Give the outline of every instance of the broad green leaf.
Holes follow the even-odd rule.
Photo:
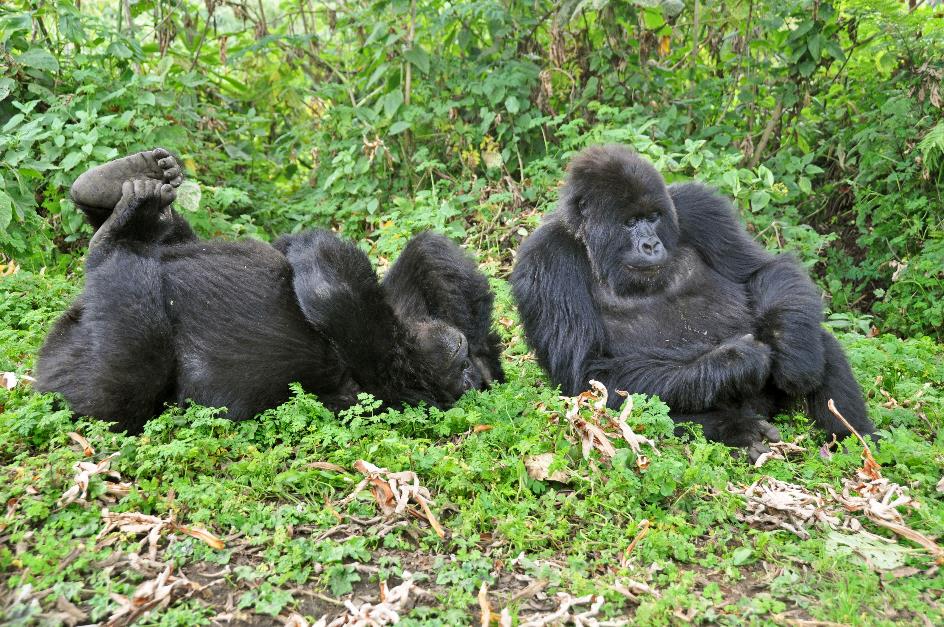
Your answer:
[[[387,93],[382,100],[385,117],[392,118],[403,102],[403,95],[399,90],[395,90]]]
[[[822,36],[818,34],[809,39],[807,46],[810,53],[814,61],[818,62],[821,57],[822,43]]]
[[[197,211],[200,207],[202,192],[199,184],[191,179],[186,179],[180,186],[177,191],[176,206],[188,211],[193,212]]]
[[[73,151],[64,158],[60,164],[60,168],[64,171],[68,171],[75,167],[85,156],[81,151]]]
[[[520,104],[518,100],[515,96],[508,96],[505,101],[505,107],[508,112],[513,115],[517,114],[520,110]]]
[[[5,230],[11,221],[12,219],[12,198],[4,191],[0,189],[0,230]]]
[[[396,135],[410,128],[411,124],[405,121],[398,121],[391,125],[388,131],[388,135]]]
[[[769,204],[770,198],[770,194],[763,190],[756,190],[751,195],[751,209],[756,212],[761,210]]]
[[[31,48],[18,57],[17,61],[26,66],[41,70],[53,72],[58,71],[59,64],[56,58],[49,52],[42,48]]]
[[[661,8],[645,8],[643,12],[643,19],[645,26],[648,30],[655,30],[660,28],[666,23]]]
[[[15,85],[15,83],[12,78],[0,78],[0,102],[2,102],[12,91]]]
[[[415,66],[425,74],[429,72],[430,62],[429,55],[421,48],[415,47],[407,50],[403,53],[404,58]]]

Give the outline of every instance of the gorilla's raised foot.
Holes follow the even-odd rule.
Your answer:
[[[155,241],[162,233],[162,229],[158,228],[162,220],[166,222],[169,217],[169,206],[176,196],[176,189],[170,184],[154,179],[136,179],[125,181],[121,187],[121,195],[110,216],[94,235],[89,245],[90,253],[106,241],[122,240],[145,242]]]
[[[173,188],[179,187],[183,180],[183,170],[177,158],[166,149],[156,148],[111,161],[91,169],[81,175],[74,183],[70,191],[72,200],[86,213],[94,227],[98,228],[109,216],[113,207],[122,199],[122,187],[125,182],[150,179],[169,185]]]

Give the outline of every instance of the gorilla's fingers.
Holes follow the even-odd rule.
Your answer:
[[[771,442],[781,442],[782,437],[778,429],[771,423],[765,420],[760,420],[757,425],[758,430],[765,439]]]
[[[176,160],[172,157],[165,157],[158,160],[158,164],[161,168],[168,169],[174,167],[176,164]]]
[[[173,158],[173,155],[167,150],[158,146],[157,148],[153,149],[152,154],[156,159],[161,160],[165,158],[169,157]]]
[[[163,184],[160,189],[160,206],[163,208],[171,204],[176,199],[176,190],[172,184]]]

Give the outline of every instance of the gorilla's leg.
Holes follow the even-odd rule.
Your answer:
[[[864,436],[874,433],[874,426],[869,418],[863,395],[839,343],[829,332],[820,328],[821,343],[825,353],[825,373],[821,381],[807,396],[808,409],[817,423],[830,434],[835,434],[840,438],[850,435],[849,429],[828,410],[828,402],[831,398],[835,403],[837,409],[859,434]]]
[[[170,215],[167,210],[176,193],[172,185],[153,179],[136,179],[125,181],[121,187],[122,195],[115,205],[111,213],[92,238],[89,244],[89,264],[94,265],[101,254],[108,254],[114,251],[116,245],[145,244],[156,244],[170,224]]]
[[[752,463],[762,454],[770,450],[765,441],[776,442],[781,441],[781,435],[775,426],[762,417],[753,413],[748,407],[731,407],[705,412],[689,414],[671,414],[673,420],[680,425],[675,430],[678,436],[685,432],[684,423],[693,423],[702,425],[705,439],[721,442],[732,447],[746,448],[749,459]]]
[[[93,228],[97,229],[104,223],[122,196],[122,186],[127,180],[154,179],[170,185],[176,189],[183,182],[183,171],[176,157],[163,148],[157,148],[114,160],[91,169],[79,176],[71,187],[70,196],[75,203],[86,215]],[[171,197],[163,206],[169,205],[173,198]]]
[[[461,331],[468,340],[470,357],[475,363],[486,386],[493,380],[502,381],[504,377],[500,362],[499,336],[491,331],[492,308],[494,296],[483,273],[479,271],[473,259],[452,241],[442,235],[426,232],[412,238],[383,280],[383,287],[389,301],[402,319],[432,318],[444,321]]]
[[[62,393],[75,413],[118,422],[119,428],[137,432],[146,420],[158,412],[171,384],[174,361],[171,326],[164,308],[159,261],[152,247],[123,236],[135,233],[135,215],[140,208],[144,214],[157,213],[163,198],[157,181],[128,183],[115,212],[101,229],[102,236],[89,259],[86,286],[80,299],[55,325],[39,355],[37,389]]]

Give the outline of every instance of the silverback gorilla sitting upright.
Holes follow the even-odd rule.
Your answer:
[[[312,231],[281,238],[272,246],[256,241],[200,240],[171,206],[183,176],[175,157],[161,148],[112,161],[83,174],[71,188],[73,199],[95,228],[86,263],[86,284],[82,293],[52,329],[39,355],[37,389],[62,393],[75,412],[115,422],[117,427],[135,433],[168,402],[225,406],[231,419],[246,419],[289,398],[289,383],[298,382],[333,410],[351,405],[362,391],[391,405],[426,403],[446,408],[468,390],[502,378],[497,337],[490,332],[492,300],[486,279],[455,243],[427,232],[412,239],[381,285],[365,253],[327,231]]]
[[[763,440],[780,440],[780,434],[767,419],[799,400],[805,400],[815,421],[830,433],[843,437],[849,430],[828,411],[827,402],[832,398],[849,423],[863,435],[874,432],[861,393],[838,342],[822,328],[821,297],[801,266],[789,255],[773,256],[752,240],[737,219],[728,201],[697,182],[667,186],[653,166],[635,153],[621,146],[591,147],[572,160],[557,211],[521,246],[511,280],[528,340],[552,380],[569,396],[586,389],[591,378],[607,385],[613,405],[621,403],[616,390],[657,395],[669,405],[674,421],[700,423],[707,438],[746,448],[752,460],[768,449]]]

